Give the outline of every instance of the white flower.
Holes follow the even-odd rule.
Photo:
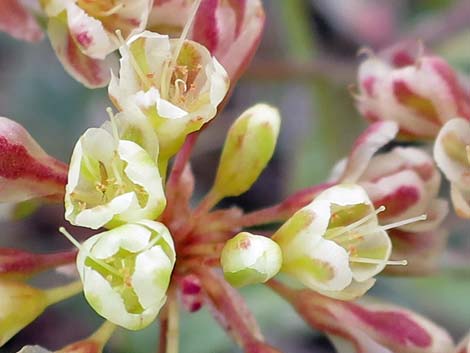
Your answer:
[[[142,329],[151,323],[157,316],[166,299],[166,294],[175,260],[175,254],[174,245],[169,231],[163,224],[152,221],[141,221],[133,224],[127,224],[91,237],[82,244],[77,259],[77,266],[83,285],[85,297],[89,303],[101,316],[118,325],[133,330]]]

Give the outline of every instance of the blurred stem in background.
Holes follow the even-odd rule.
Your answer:
[[[306,186],[321,182],[327,177],[335,161],[345,155],[351,143],[351,129],[359,131],[362,124],[358,124],[359,120],[352,106],[352,100],[345,86],[337,86],[333,80],[328,79],[325,75],[311,77],[305,84],[305,89],[310,91],[313,115],[310,126],[312,130],[304,135],[298,143],[293,175],[293,186],[297,188]],[[286,52],[292,53],[289,59],[295,62],[307,62],[316,60],[321,54],[311,23],[309,12],[308,3],[302,0],[278,1],[277,3],[286,31]],[[343,133],[348,130],[348,134]]]

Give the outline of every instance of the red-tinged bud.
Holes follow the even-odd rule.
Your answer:
[[[201,309],[203,305],[204,297],[202,289],[201,280],[196,276],[192,274],[183,277],[180,281],[180,287],[182,304],[188,312],[195,312]]]
[[[293,290],[278,283],[272,283],[272,288],[291,303],[302,317],[309,325],[326,333],[331,338],[339,353],[351,352],[362,353],[389,353],[393,352],[408,353],[453,353],[454,346],[451,338],[447,332],[429,320],[413,312],[397,306],[386,304],[359,304],[351,302],[345,302],[327,298],[308,290]]]
[[[420,232],[405,231],[398,229],[393,229],[388,232],[393,245],[391,260],[398,260],[407,259],[407,266],[388,266],[384,271],[385,274],[414,276],[427,275],[434,273],[438,270],[442,254],[447,244],[448,232],[441,228],[433,230]]]
[[[436,136],[441,126],[449,120],[457,116],[470,119],[470,101],[467,93],[453,70],[445,60],[436,56],[419,53],[418,44],[414,47],[409,43],[392,48],[381,55],[368,57],[361,65],[358,72],[359,92],[357,99],[358,110],[370,121],[389,120],[397,122],[400,127],[400,136],[409,139],[431,139]]]
[[[64,194],[67,177],[67,166],[63,163],[48,155],[22,126],[15,122],[6,118],[0,117],[0,202],[18,202],[38,197],[60,197]]]
[[[19,0],[2,0],[0,3],[0,30],[9,34],[15,38],[31,42],[37,42],[43,38],[43,34],[33,15],[23,6]]]
[[[470,334],[469,334],[460,342],[454,353],[470,353]]]
[[[254,55],[259,44],[264,26],[265,16],[261,0],[203,0],[194,20],[194,25],[188,38],[203,44],[219,61],[228,73],[232,83],[238,79],[246,68]],[[167,0],[156,0],[149,18],[148,28],[156,32],[173,36],[179,36],[188,19],[193,1]]]
[[[0,278],[14,280],[24,280],[39,272],[43,271],[66,264],[74,262],[77,251],[71,251],[49,254],[36,254],[16,249],[8,248],[0,248]]]

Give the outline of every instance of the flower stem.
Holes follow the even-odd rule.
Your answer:
[[[178,353],[179,349],[179,317],[177,297],[176,292],[173,287],[170,291],[168,299],[168,323],[166,343],[166,353]]]
[[[99,342],[102,347],[107,343],[116,329],[116,325],[110,322],[111,321],[106,321],[92,334],[93,335],[89,338],[94,341]]]
[[[83,290],[82,281],[76,281],[69,284],[51,289],[45,291],[46,296],[46,300],[49,305],[55,304],[59,302],[67,299],[79,293]]]

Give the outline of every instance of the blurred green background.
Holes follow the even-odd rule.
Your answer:
[[[210,187],[226,131],[232,120],[252,104],[262,101],[278,106],[283,115],[283,126],[276,154],[271,164],[251,191],[239,198],[227,201],[250,210],[275,203],[294,190],[320,182],[326,178],[335,161],[346,155],[354,140],[366,125],[356,111],[347,86],[355,82],[355,72],[358,62],[356,51],[363,46],[380,49],[399,39],[420,39],[462,71],[463,80],[470,72],[470,1],[412,0],[379,1],[363,0],[264,0],[267,13],[267,26],[261,46],[252,64],[240,81],[226,109],[203,133],[193,157],[193,165],[197,182],[197,195],[201,195]],[[106,118],[105,108],[111,105],[104,90],[87,90],[67,75],[53,53],[47,40],[34,44],[20,42],[0,33],[0,114],[22,123],[48,152],[64,161],[69,159],[74,143],[87,127],[100,125]],[[442,259],[443,270],[435,276],[417,279],[389,278],[381,277],[371,293],[424,314],[449,329],[454,338],[460,338],[470,327],[470,224],[457,220],[452,214],[447,221],[451,234],[449,249]],[[266,335],[274,345],[290,353],[333,351],[327,340],[304,325],[289,306],[265,288],[259,286],[242,290]],[[101,321],[88,307],[83,298],[77,297],[48,309],[45,314],[7,344],[0,352],[15,352],[24,344],[39,344],[54,350],[67,342],[86,337]],[[36,251],[69,248],[56,229],[63,224],[63,210],[58,207],[47,206],[25,221],[3,224],[0,245],[21,247]],[[182,314],[181,353],[213,353],[238,352],[234,346],[205,310],[193,314]],[[156,324],[136,334],[120,330],[107,347],[108,352],[136,353],[153,352],[158,338]],[[54,282],[55,278],[46,275],[38,281],[46,284]]]

